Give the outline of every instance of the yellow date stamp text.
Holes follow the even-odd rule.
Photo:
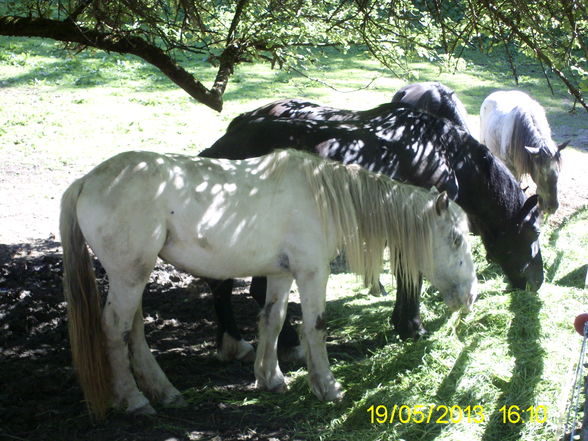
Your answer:
[[[419,424],[450,424],[467,423],[480,424],[486,421],[485,408],[481,405],[470,405],[465,407],[457,405],[450,406],[437,404],[408,406],[396,404],[389,406],[381,405],[371,405],[367,410],[371,424],[390,424],[397,423],[406,424],[410,423]],[[502,424],[513,424],[532,423],[543,424],[548,420],[548,408],[544,405],[529,406],[505,405],[497,410]]]
[[[412,423],[417,424],[427,424],[431,423],[440,424],[456,424],[461,422],[474,423],[478,424],[483,423],[486,419],[483,406],[478,405],[462,407],[457,405],[451,406],[431,404],[432,405],[416,405],[412,406],[395,404],[391,407],[383,405],[372,405],[366,410],[370,416],[370,423],[375,424],[391,424],[397,422],[404,424]]]

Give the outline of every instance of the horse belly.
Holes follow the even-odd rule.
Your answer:
[[[294,202],[284,195],[299,192],[291,188],[284,194],[278,188],[274,194],[279,196],[271,199],[271,205],[263,198],[259,200],[251,199],[245,208],[228,204],[221,213],[217,209],[212,212],[183,214],[181,219],[168,219],[168,238],[159,254],[164,260],[195,275],[221,279],[225,278],[261,275],[271,275],[294,271],[296,262],[307,261],[311,265],[323,258],[323,248],[329,248],[311,195],[297,195]]]
[[[166,242],[159,254],[161,258],[179,268],[196,276],[222,279],[279,273],[285,271],[277,264],[279,252],[277,247],[266,247],[262,250],[249,249],[241,244],[237,247],[229,247],[221,242],[216,242],[204,236],[196,238]]]

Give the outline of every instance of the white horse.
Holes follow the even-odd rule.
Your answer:
[[[346,250],[351,269],[369,280],[378,280],[384,246],[390,247],[392,272],[401,271],[416,285],[421,271],[442,293],[450,308],[469,307],[475,299],[475,273],[467,237],[467,224],[464,212],[445,195],[393,181],[355,166],[346,166],[303,153],[288,150],[253,159],[235,161],[143,152],[126,152],[107,160],[70,186],[63,196],[60,226],[64,256],[64,289],[68,303],[69,326],[73,359],[90,411],[101,418],[111,404],[125,407],[129,412],[154,413],[146,395],[167,405],[180,404],[184,401],[157,364],[145,341],[141,303],[142,293],[158,256],[191,274],[220,279],[267,274],[267,299],[259,321],[259,341],[254,368],[257,387],[277,391],[287,389],[276,355],[277,338],[284,319],[290,287],[295,278],[299,289],[303,316],[306,354],[311,390],[322,400],[340,399],[343,391],[330,370],[325,343],[325,294],[330,261],[340,246]],[[109,292],[102,310],[86,242],[105,268],[109,279]]]
[[[503,160],[508,167],[519,181],[523,175],[529,175],[536,184],[539,198],[539,206],[547,213],[553,213],[558,209],[557,185],[561,164],[561,151],[570,141],[557,146],[552,139],[551,131],[542,106],[526,94],[520,91],[498,91],[489,95],[482,104],[480,112],[480,140],[498,157]]]

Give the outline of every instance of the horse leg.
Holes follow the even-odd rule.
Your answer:
[[[396,274],[397,282],[397,296],[392,318],[392,322],[396,331],[402,339],[414,338],[415,340],[426,333],[426,331],[420,322],[420,295],[422,284],[422,276],[419,276],[418,285],[411,288],[402,275],[399,273]]]
[[[343,395],[340,384],[335,379],[330,369],[325,341],[326,337],[325,303],[326,299],[326,289],[328,278],[328,271],[322,270],[297,274],[296,281],[299,288],[303,317],[304,341],[306,351],[307,365],[311,390],[321,400],[329,401],[341,399]]]
[[[382,284],[380,280],[379,280],[377,285],[375,284],[370,284],[369,293],[370,295],[375,296],[387,296],[388,294],[383,284]]]
[[[257,387],[279,392],[287,391],[287,386],[283,375],[278,364],[277,353],[277,342],[279,333],[285,318],[289,291],[293,280],[292,275],[277,277],[268,277],[267,282],[267,296],[265,305],[260,313],[259,326],[259,340],[254,369]]]
[[[231,298],[233,287],[233,279],[222,280],[210,279],[204,279],[208,284],[213,295],[215,309],[218,325],[217,335],[218,359],[224,361],[236,360],[253,361],[255,354],[254,349],[252,345],[243,340],[235,321],[234,314],[232,309]]]
[[[297,331],[291,323],[286,312],[286,317],[278,339],[278,348],[280,351],[282,360],[300,360],[304,358],[304,354]],[[250,294],[263,309],[266,300],[267,282],[267,277],[253,277],[250,288]]]
[[[126,279],[117,275],[109,274],[110,287],[103,313],[102,322],[107,341],[107,350],[112,372],[112,386],[114,395],[115,407],[126,407],[126,411],[146,414],[151,414],[155,413],[148,400],[139,389],[131,371],[129,345],[134,319],[140,305],[143,291],[146,283],[127,283]]]
[[[140,304],[135,314],[130,339],[130,356],[133,372],[140,389],[145,392],[148,396],[155,400],[161,401],[164,405],[177,407],[186,405],[186,402],[179,391],[170,382],[156,361],[146,342],[144,330],[144,321],[142,308]]]

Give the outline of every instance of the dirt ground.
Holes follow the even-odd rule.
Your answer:
[[[105,423],[92,424],[87,416],[81,393],[71,367],[65,316],[65,305],[61,291],[61,250],[58,242],[46,239],[13,246],[0,245],[0,315],[2,326],[0,337],[0,439],[53,440],[168,440],[180,439],[215,440],[291,440],[292,420],[265,419],[262,412],[256,413],[255,406],[247,406],[247,413],[237,406],[210,399],[183,409],[161,409],[158,418],[128,416],[114,412]],[[160,263],[152,275],[143,298],[147,338],[162,368],[180,390],[211,388],[220,391],[238,388],[245,390],[254,389],[253,365],[239,362],[223,363],[215,359],[215,330],[211,295],[206,285],[199,280],[177,271],[169,265]],[[248,340],[255,339],[255,325],[258,309],[248,296],[235,296],[234,303],[237,318]],[[107,283],[103,269],[97,264],[96,271],[100,285],[104,288]],[[295,317],[301,317],[298,305],[290,304],[290,313]],[[241,283],[238,291],[246,291],[246,285]]]
[[[287,419],[267,418],[252,405],[244,411],[235,405],[216,400],[207,400],[183,409],[166,409],[156,418],[126,416],[114,412],[105,423],[93,424],[87,416],[80,391],[71,367],[65,318],[65,305],[61,290],[61,252],[57,236],[57,226],[59,197],[68,184],[89,168],[80,164],[79,170],[51,171],[32,165],[24,165],[8,159],[0,164],[0,307],[0,439],[23,440],[168,440],[180,439],[225,440],[291,440],[296,419],[289,415]],[[163,369],[180,390],[209,388],[250,390],[254,387],[252,364],[222,363],[214,359],[215,331],[211,294],[201,281],[160,263],[153,274],[144,296],[147,338]],[[559,223],[580,207],[588,204],[588,122],[587,129],[568,133],[567,128],[554,128],[555,139],[572,138],[573,147],[564,151],[564,170],[560,180],[561,208],[549,222]],[[255,319],[258,309],[248,296],[234,296],[237,318],[248,340],[255,340]],[[100,285],[107,284],[104,273],[98,265],[96,269]],[[290,312],[299,319],[300,311],[297,303],[290,303]],[[238,289],[248,291],[244,281]]]

